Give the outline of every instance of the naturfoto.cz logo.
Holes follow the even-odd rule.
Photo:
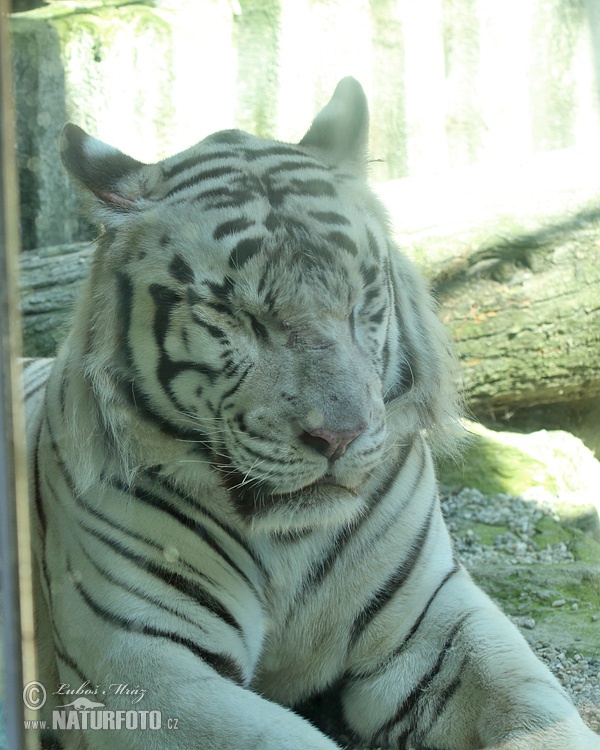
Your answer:
[[[76,688],[64,683],[58,685],[52,695],[72,698],[70,702],[54,706],[51,713],[51,720],[25,720],[25,729],[82,730],[145,730],[178,729],[178,720],[170,717],[164,721],[160,710],[146,710],[134,708],[114,710],[106,707],[105,698],[112,695],[129,697],[130,704],[137,704],[146,695],[146,690],[120,683],[109,684],[104,690],[99,686],[91,687],[88,681]],[[38,682],[29,682],[23,689],[23,704],[32,711],[40,711],[47,702],[47,692],[45,686]],[[103,700],[93,700],[88,696],[101,697]]]

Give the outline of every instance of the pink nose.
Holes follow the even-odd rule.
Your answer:
[[[355,428],[343,430],[332,430],[325,428],[319,428],[304,432],[301,436],[302,441],[329,459],[335,460],[343,455],[348,447],[365,429],[367,425],[361,425]]]

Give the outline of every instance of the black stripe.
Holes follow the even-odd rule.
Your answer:
[[[354,256],[358,256],[358,249],[356,245],[348,235],[342,232],[336,232],[332,232],[327,235],[327,239],[332,242],[337,246],[341,247]],[[374,291],[377,295],[378,290]]]
[[[118,354],[128,369],[133,368],[133,355],[129,335],[131,326],[133,299],[134,295],[132,282],[129,276],[125,273],[118,270],[115,274],[117,298],[116,313]]]
[[[82,553],[99,575],[115,586],[160,609],[163,611],[175,616],[179,619],[192,625],[198,630],[207,631],[197,619],[193,619],[182,613],[180,609],[176,609],[170,606],[162,599],[149,595],[148,592],[139,590],[137,587],[126,583],[104,567],[100,565],[92,557],[82,544],[80,545]]]
[[[349,647],[353,646],[364,630],[381,611],[395,596],[410,576],[417,564],[429,534],[434,510],[436,506],[437,491],[430,503],[430,507],[426,517],[407,555],[388,578],[372,596],[367,604],[356,617],[353,624],[349,640]],[[414,484],[416,489],[421,478]]]
[[[169,288],[159,284],[151,284],[148,289],[155,303],[156,308],[154,317],[153,330],[159,353],[158,363],[156,367],[156,377],[165,394],[172,402],[176,409],[183,413],[187,411],[185,405],[180,402],[172,387],[173,380],[183,372],[192,371],[206,377],[212,385],[221,375],[221,371],[208,364],[195,361],[172,360],[166,350],[165,344],[171,321],[172,311],[182,300],[182,296]]]
[[[299,180],[295,179],[290,181],[291,187],[290,192],[296,195],[303,195],[311,197],[335,197],[337,194],[335,187],[331,183],[324,180],[315,179],[311,180]]]
[[[439,692],[436,698],[434,707],[430,707],[428,718],[428,724],[427,728],[418,732],[419,738],[424,738],[430,733],[437,722],[448,706],[448,704],[452,698],[458,691],[462,685],[462,680],[469,658],[465,655],[456,671],[456,675],[441,692]]]
[[[168,181],[179,173],[213,160],[231,158],[236,155],[229,151],[215,151],[191,156],[175,164],[169,168],[162,167],[163,180]]]
[[[28,384],[28,388],[25,392],[24,395],[25,402],[31,398],[46,386],[47,380],[45,377],[44,379],[34,385],[30,383]]]
[[[81,582],[77,582],[76,587],[81,597],[95,614],[109,624],[134,633],[138,633],[148,636],[167,639],[174,643],[185,647],[222,676],[235,682],[242,686],[245,682],[242,668],[230,657],[210,651],[191,640],[171,631],[158,629],[147,624],[136,622],[110,611],[96,602],[84,588]]]
[[[369,322],[378,326],[383,322],[384,316],[387,310],[388,309],[384,306],[377,311],[369,316],[368,320]]]
[[[458,562],[455,558],[454,564],[450,571],[446,574],[435,590],[422,610],[419,616],[408,633],[405,637],[401,644],[396,647],[392,653],[392,657],[396,657],[405,649],[409,642],[414,636],[418,630],[433,602],[441,590],[450,579],[461,568]]]
[[[226,275],[220,285],[215,282],[206,282],[206,285],[215,297],[223,301],[228,301],[232,292],[235,287],[235,280],[230,276]]]
[[[208,170],[192,176],[175,186],[166,194],[165,199],[170,197],[175,194],[195,185],[201,182],[229,175],[233,172],[232,167],[218,167],[211,170]]]
[[[40,421],[35,441],[35,455],[33,471],[34,487],[34,502],[36,510],[43,536],[41,550],[43,554],[45,548],[45,538],[47,526],[46,516],[41,489],[40,464],[40,449],[43,420]]]
[[[413,729],[416,719],[413,713],[418,702],[423,699],[429,686],[440,672],[445,659],[453,645],[454,641],[462,629],[465,622],[472,614],[467,612],[455,623],[441,648],[437,659],[432,667],[413,688],[399,706],[394,716],[387,720],[376,734],[378,740],[389,736],[390,731],[398,724],[410,716],[410,728]],[[406,738],[410,732],[404,734]]]
[[[192,318],[195,324],[203,328],[214,338],[220,341],[228,341],[228,338],[223,329],[208,322],[199,317],[199,315],[192,311]],[[215,305],[209,302],[204,301],[205,304],[218,312],[227,314],[232,317],[234,316],[229,309],[221,305]]]
[[[214,515],[210,510],[203,506],[199,506],[197,498],[188,496],[181,493],[181,491],[170,482],[168,477],[164,477],[159,474],[157,468],[145,471],[151,482],[160,484],[166,491],[174,494],[180,500],[189,505],[192,510],[201,512],[205,516],[232,539],[248,554],[263,577],[269,579],[269,573],[253,549],[248,543],[246,538],[240,534],[236,528],[227,524],[221,519]]]
[[[235,246],[230,255],[229,260],[229,265],[234,268],[239,269],[245,265],[248,261],[262,250],[263,244],[263,238],[247,238],[242,240]]]
[[[371,288],[365,291],[363,300],[363,304],[366,306],[370,304],[374,299],[378,297],[382,290],[377,286],[372,286]]]
[[[79,520],[79,525],[92,536],[105,544],[122,557],[153,577],[159,580],[167,586],[175,589],[203,608],[207,610],[241,634],[242,627],[229,610],[214,596],[202,587],[198,579],[202,577],[210,583],[215,584],[208,576],[200,572],[196,573],[197,578],[193,580],[188,577],[167,568],[141,555],[134,552],[124,545],[101,531]]]
[[[256,200],[258,194],[253,191],[245,189],[237,189],[233,187],[224,186],[204,191],[195,196],[194,200],[205,202],[207,208],[215,209],[239,207],[245,204]]]
[[[193,270],[184,258],[179,255],[175,255],[169,265],[169,272],[172,277],[184,284],[193,284],[195,280],[195,276]]]
[[[416,371],[416,359],[410,345],[409,337],[402,319],[399,302],[394,305],[394,310],[397,329],[398,340],[396,344],[397,366],[396,381],[393,386],[389,389],[384,396],[384,403],[387,404],[413,388],[418,378],[418,374]],[[394,295],[398,294],[397,289]]]
[[[58,398],[60,412],[62,417],[64,418],[66,409],[66,405],[68,385],[69,381],[68,376],[63,369],[61,373],[59,392],[59,400]]]
[[[238,217],[238,218],[222,223],[215,228],[213,232],[213,237],[215,240],[219,240],[227,236],[237,234],[247,229],[255,224],[255,220],[244,217]]]
[[[390,349],[389,338],[386,336],[383,347],[382,352],[381,380],[383,381],[387,380],[387,378],[390,360]],[[389,318],[387,328],[389,329]],[[385,393],[384,395],[384,404],[385,402]]]
[[[307,160],[311,158],[305,151],[295,148],[296,147],[281,144],[283,145],[270,146],[265,148],[249,149],[245,149],[243,153],[244,157],[247,161],[253,161],[268,158],[274,156],[299,156]],[[315,160],[314,160],[314,164],[323,168],[326,166]]]
[[[49,362],[36,359],[30,359],[25,361],[23,369],[23,383],[24,397],[25,401],[31,398],[43,388],[45,387],[52,368],[53,360]],[[32,373],[28,371],[33,365],[37,365]]]
[[[375,259],[379,260],[381,255],[380,248],[371,230],[367,229],[367,240],[369,249],[372,255]]]
[[[350,524],[336,535],[324,556],[312,568],[310,573],[305,577],[299,590],[298,598],[305,596],[313,592],[323,581],[330,572],[346,546],[356,536],[356,532],[370,520],[374,511],[384,500],[399,474],[402,470],[412,451],[413,445],[412,442],[401,451],[387,474],[376,488],[372,491],[367,503],[368,511]]]
[[[255,365],[251,364],[246,367],[244,371],[237,381],[226,391],[222,395],[217,408],[217,413],[221,414],[223,410],[225,401],[237,391],[253,369]],[[230,374],[230,377],[234,375],[240,367],[240,363],[237,363]]]
[[[326,224],[337,225],[349,225],[352,223],[343,215],[333,211],[308,211],[309,215]]]
[[[119,392],[126,400],[127,404],[135,411],[136,416],[155,425],[162,433],[170,438],[195,444],[194,450],[205,455],[212,455],[209,438],[207,434],[196,428],[187,428],[173,422],[159,413],[151,402],[150,397],[139,385],[136,381],[119,377],[116,381]]]
[[[291,159],[279,162],[273,166],[266,169],[261,178],[269,180],[281,172],[295,172],[305,170],[309,170],[313,172],[317,170],[322,171],[326,177],[326,171],[322,165],[315,161],[306,159],[308,158],[304,155],[298,155],[298,160],[291,160]]]
[[[460,568],[459,562],[455,559],[454,564],[450,571],[446,574],[433,593],[417,618],[410,630],[404,638],[390,653],[380,660],[376,666],[368,670],[362,670],[358,672],[353,670],[348,671],[348,676],[363,679],[371,677],[381,673],[386,670],[390,662],[397,658],[408,645],[411,639],[414,637],[426,616],[433,602],[439,593],[448,581]]]
[[[260,322],[254,315],[250,313],[246,313],[249,319],[254,333],[257,338],[261,341],[265,342],[269,340],[269,334],[267,329],[265,325]]]
[[[360,270],[363,282],[365,288],[370,286],[377,281],[379,269],[376,265],[367,265],[363,263]]]
[[[57,658],[59,659],[77,675],[81,681],[81,684],[88,683],[92,684],[92,681],[88,679],[79,666],[65,648],[58,634],[56,627],[53,622],[53,630],[54,652]]]
[[[116,541],[79,520],[79,525],[91,534],[102,541],[116,551],[125,556],[141,568],[163,581],[168,585],[173,585],[187,595],[202,604],[193,590],[197,584],[192,584],[182,576],[172,575],[155,563],[132,552]],[[114,520],[108,518],[97,509],[93,509],[85,504],[81,495],[76,489],[70,473],[61,456],[46,414],[46,424],[54,457],[73,500],[90,515],[95,516],[113,527],[134,538],[138,537],[143,541],[150,544],[156,549],[161,549],[152,541],[148,541],[134,532],[119,526]],[[239,626],[226,610],[226,616],[221,618],[239,630]],[[201,577],[212,583],[211,579],[200,571],[194,570],[194,575]],[[48,487],[58,499],[58,494],[48,483]],[[222,608],[220,603],[215,600],[217,609]],[[125,493],[130,494],[131,490],[125,489]],[[232,621],[226,620],[227,614]]]
[[[350,315],[349,322],[350,329],[352,340],[356,343],[356,310],[357,309],[353,308]]]
[[[132,495],[142,502],[165,513],[193,533],[211,548],[221,559],[225,563],[251,587],[256,595],[260,594],[245,573],[201,523],[184,513],[170,501],[137,485],[130,487],[126,486],[119,478],[113,477],[108,481],[111,486],[127,495]],[[199,570],[198,574],[202,575]]]
[[[238,356],[233,349],[226,349],[221,356],[223,363],[223,374],[229,379],[236,377],[246,362],[238,360]],[[242,381],[241,380],[234,383],[234,387],[226,393],[230,394],[237,390],[240,386]],[[244,379],[253,367],[252,365],[248,365],[243,374],[242,379]],[[219,408],[215,407],[214,414],[220,414]],[[222,397],[219,402],[219,405],[222,401]]]

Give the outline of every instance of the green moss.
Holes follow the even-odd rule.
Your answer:
[[[566,600],[576,600],[584,603],[595,609],[600,609],[600,574],[590,571],[583,575],[581,581],[574,581],[564,584],[562,591]]]
[[[577,528],[571,526],[569,520],[557,522],[548,515],[537,521],[535,542],[540,550],[563,542],[572,553],[576,561],[596,564],[600,563],[600,544],[589,535]]]
[[[536,532],[535,541],[538,547],[542,549],[549,545],[552,546],[556,544],[563,543],[569,546],[572,540],[572,533],[552,518],[546,515],[536,523]]]
[[[509,527],[505,525],[494,525],[476,522],[470,522],[466,520],[459,522],[456,526],[456,536],[464,535],[468,530],[472,531],[475,538],[478,543],[487,546],[493,546],[497,536],[504,534],[510,531]]]
[[[553,477],[549,475],[544,464],[519,449],[493,437],[493,433],[486,434],[473,432],[471,441],[466,451],[458,462],[447,460],[442,461],[438,468],[441,481],[448,486],[463,486],[476,488],[485,494],[493,495],[501,493],[518,494],[533,486],[542,486],[554,493],[557,488]]]
[[[591,567],[580,563],[564,563],[552,565],[536,564],[524,566],[481,565],[471,573],[477,583],[493,598],[507,615],[531,617],[536,621],[533,630],[524,630],[523,634],[532,641],[546,641],[570,653],[577,652],[598,658],[600,654],[600,620],[592,620],[593,616],[600,615],[600,566]],[[564,606],[552,606],[559,600],[564,600]]]
[[[578,529],[570,529],[572,535],[572,539],[569,546],[576,560],[583,562],[588,562],[592,564],[598,564],[600,561],[600,544],[583,532]]]

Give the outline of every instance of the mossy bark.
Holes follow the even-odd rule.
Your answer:
[[[464,268],[450,275],[435,287],[441,306],[441,317],[452,333],[463,368],[466,391],[471,408],[492,413],[527,406],[595,397],[600,393],[600,209],[534,235],[527,235],[479,249],[468,258]]]

